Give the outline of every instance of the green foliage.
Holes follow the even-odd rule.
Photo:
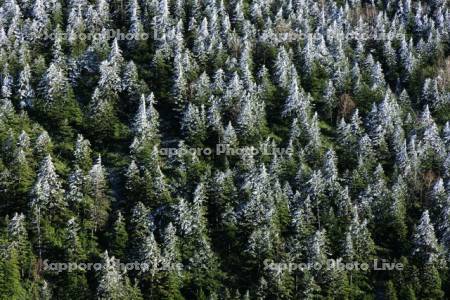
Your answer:
[[[21,283],[20,268],[19,263],[17,259],[17,252],[13,249],[1,254],[6,257],[0,261],[0,298],[5,300],[10,299],[17,300],[26,298],[27,292],[23,287]]]
[[[449,299],[450,226],[449,222],[450,132],[444,127],[450,116],[449,80],[448,2],[438,0],[426,4],[412,1],[182,1],[65,1],[0,1],[0,299],[130,299],[134,300],[239,299],[359,299]],[[329,268],[287,270],[289,264],[326,263],[330,259],[369,264],[369,270]],[[43,262],[102,263],[106,268],[54,272]],[[402,263],[405,270],[373,270],[373,258]],[[120,263],[148,263],[149,269],[122,270]],[[218,144],[226,143],[240,154],[215,153]],[[111,29],[117,34],[146,33],[148,38],[110,37]],[[371,35],[387,33],[397,35],[392,41]],[[267,260],[282,264],[283,268],[268,269]]]

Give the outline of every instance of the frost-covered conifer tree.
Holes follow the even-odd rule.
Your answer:
[[[28,64],[26,64],[20,74],[19,81],[19,91],[18,89],[20,103],[22,107],[32,107],[33,105],[34,95],[34,91],[32,87],[30,82],[31,78],[31,73],[30,68]]]
[[[87,194],[91,197],[92,201],[89,208],[90,214],[90,218],[92,222],[92,230],[96,231],[104,226],[106,222],[108,217],[108,213],[110,202],[109,198],[107,194],[107,181],[106,176],[100,155],[96,162],[92,167],[88,174],[87,179]]]
[[[38,212],[45,214],[45,213],[55,209],[57,210],[62,209],[66,206],[66,204],[62,196],[62,186],[61,181],[58,175],[57,175],[55,167],[52,160],[52,157],[49,155],[41,162],[36,181],[33,187],[32,192],[31,206],[34,212],[40,211]]]
[[[61,187],[61,182],[53,164],[52,158],[49,154],[41,163],[36,181],[31,191],[31,200],[30,204],[32,216],[36,226],[37,236],[38,241],[37,244],[39,256],[41,256],[42,251],[41,220],[42,218],[51,219],[55,219],[63,213],[67,205],[63,197],[63,190]]]
[[[206,129],[207,129],[206,122],[206,113],[203,104],[200,108],[193,104],[189,104],[183,116],[181,127],[184,132],[185,132],[186,138],[188,142],[194,145],[201,145],[205,138],[207,134]]]
[[[427,210],[423,212],[421,217],[420,222],[416,227],[415,232],[413,238],[413,255],[419,259],[421,263],[430,264],[434,264],[439,263],[440,256],[441,254],[441,250],[436,237],[434,228],[430,220],[429,212]]]
[[[83,172],[79,167],[78,165],[75,165],[73,172],[70,175],[68,179],[68,187],[66,195],[66,197],[69,203],[69,205],[77,207],[84,199],[85,195],[84,184],[85,178],[83,174]]]
[[[103,61],[100,66],[100,80],[92,95],[88,110],[88,118],[90,121],[91,129],[101,137],[105,137],[113,132],[114,128],[120,125],[116,115],[117,104],[119,95],[118,94],[121,89],[120,84],[120,78],[117,72],[117,63],[115,60],[118,56],[111,56],[115,64],[111,64],[107,61]]]
[[[66,70],[57,62],[52,62],[48,68],[41,82],[41,98],[37,104],[37,109],[47,115],[52,120],[58,124],[65,120],[76,123],[80,122],[81,118],[81,112],[78,104],[75,99],[73,90],[67,78]]]
[[[137,290],[137,287],[131,285],[127,275],[122,273],[123,271],[114,256],[109,257],[107,250],[102,255],[102,268],[99,274],[99,283],[97,289],[97,298],[104,300],[108,299],[115,300],[125,299],[126,298],[136,300],[142,299],[142,296],[139,290]]]
[[[74,153],[74,164],[81,168],[82,170],[86,172],[91,168],[92,164],[92,159],[91,157],[92,153],[91,146],[89,140],[85,139],[83,135],[79,134],[76,141]]]
[[[51,139],[47,131],[43,130],[36,139],[34,149],[34,153],[37,159],[42,159],[49,154],[50,154],[53,148],[53,144]]]

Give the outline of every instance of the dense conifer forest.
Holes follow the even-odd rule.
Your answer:
[[[325,299],[356,300],[429,300],[450,299],[450,4],[444,0],[0,0],[0,300],[56,299],[205,300]]]

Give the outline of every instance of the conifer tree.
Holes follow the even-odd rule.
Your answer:
[[[193,104],[189,104],[185,112],[184,113],[182,122],[181,127],[185,134],[187,140],[190,144],[195,145],[201,145],[206,137],[207,132],[206,131],[207,128],[206,123],[206,118],[205,109],[203,105],[199,108]]]
[[[429,213],[426,209],[423,213],[421,217],[420,222],[416,227],[415,232],[413,238],[413,255],[418,259],[419,263],[432,265],[439,266],[441,257],[441,250],[437,240],[435,234],[434,228],[430,221]]]
[[[41,163],[37,177],[32,190],[31,207],[35,213],[37,209],[43,213],[48,212],[51,210],[62,210],[66,205],[62,196],[63,191],[61,187],[61,182],[56,172],[52,159],[52,158],[49,154]]]
[[[0,263],[0,299],[23,299],[27,297],[27,292],[24,288],[21,283],[20,269],[16,251],[13,247],[12,249],[6,250],[6,253],[1,253],[3,258]]]
[[[11,195],[19,206],[25,207],[26,200],[29,191],[33,183],[35,174],[30,163],[30,161],[27,157],[27,153],[22,149],[18,149],[12,162],[9,171]]]
[[[112,239],[110,243],[111,247],[111,251],[114,256],[119,258],[123,258],[125,254],[126,245],[128,240],[128,234],[126,230],[125,221],[120,211],[117,214],[116,220],[114,222],[111,235]]]
[[[91,168],[92,164],[92,160],[91,156],[92,152],[89,140],[85,139],[80,133],[77,137],[74,153],[74,164],[76,165],[84,171],[86,172]]]
[[[79,235],[79,227],[76,222],[75,218],[71,218],[67,223],[67,230],[65,242],[67,246],[66,247],[66,259],[71,262],[78,262],[85,259],[85,255],[84,250],[82,246],[82,242]],[[76,294],[81,298],[89,297],[87,292],[88,288],[87,280],[85,275],[84,270],[74,270],[76,271],[64,273],[65,278],[65,282],[63,290],[61,293],[61,297],[67,297],[71,295]]]
[[[116,64],[113,64],[108,61],[103,61],[100,66],[100,80],[92,95],[88,110],[88,118],[90,121],[91,128],[90,129],[100,137],[104,138],[112,134],[119,129],[120,124],[116,114],[117,105],[120,89],[121,91],[120,80]]]
[[[41,86],[41,97],[36,105],[38,110],[48,116],[51,120],[57,124],[61,124],[64,120],[68,120],[70,123],[77,124],[81,123],[81,113],[80,108],[75,99],[74,92],[71,85],[68,80],[66,71],[60,63],[54,61],[49,66],[40,84]]]
[[[53,144],[51,139],[47,131],[43,130],[36,139],[34,150],[35,155],[37,159],[42,159],[46,156],[50,154],[51,154],[53,148]]]
[[[128,299],[139,300],[143,298],[141,294],[136,286],[132,286],[126,274],[122,274],[120,267],[114,257],[109,257],[108,253],[106,250],[102,255],[102,262],[103,266],[100,274],[99,275],[99,284],[97,288],[97,299],[105,299],[117,300]]]
[[[92,230],[95,231],[103,227],[107,221],[109,210],[110,205],[110,201],[107,192],[107,181],[105,172],[102,163],[101,156],[99,156],[96,162],[92,167],[88,174],[87,181],[87,192],[92,200],[89,207],[90,219],[92,223]]]
[[[13,217],[9,223],[7,227],[7,234],[10,244],[9,248],[15,250],[15,254],[20,268],[20,274],[26,274],[27,268],[31,268],[32,258],[31,245],[28,237],[28,233],[26,227],[26,222],[24,214],[15,213]]]
[[[35,94],[30,82],[31,80],[31,72],[30,68],[28,64],[26,64],[20,74],[19,81],[19,91],[18,89],[20,103],[21,107],[32,107]]]

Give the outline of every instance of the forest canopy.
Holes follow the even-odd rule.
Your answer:
[[[0,0],[0,300],[53,299],[158,300],[345,299],[450,299],[450,9],[446,0],[329,0]]]

